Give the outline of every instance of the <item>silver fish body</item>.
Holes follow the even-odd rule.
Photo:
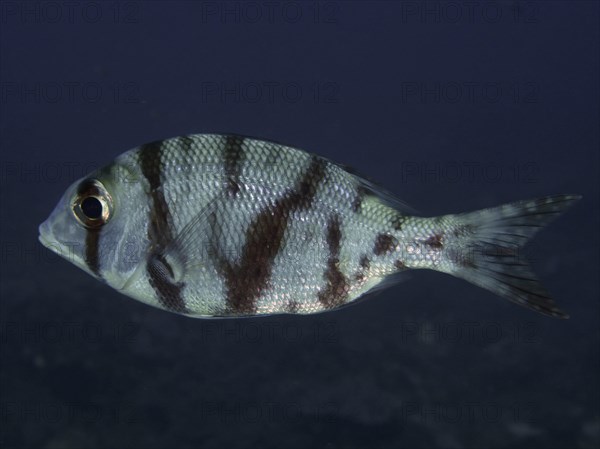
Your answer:
[[[267,315],[281,313],[309,314],[333,309],[352,302],[397,273],[413,268],[425,268],[453,274],[544,314],[565,317],[520,257],[519,248],[540,228],[580,197],[573,195],[560,195],[515,203],[471,213],[428,218],[412,216],[396,201],[368,182],[324,158],[279,144],[239,136],[206,134],[184,136],[143,145],[119,156],[113,163],[72,184],[48,219],[40,227],[40,242],[127,296],[170,311],[200,317]]]

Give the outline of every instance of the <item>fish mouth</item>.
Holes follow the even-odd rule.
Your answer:
[[[56,254],[74,263],[77,263],[74,253],[73,249],[70,250],[68,246],[63,244],[56,238],[47,219],[46,221],[41,224],[38,229],[39,233],[38,238],[39,241],[42,245]]]
[[[56,240],[51,232],[50,227],[47,221],[45,221],[39,225],[38,230],[39,233],[38,238],[39,242],[44,246],[49,249],[60,254],[59,250],[60,244]]]
[[[39,233],[38,239],[41,244],[54,253],[72,263],[76,266],[87,272],[91,275],[96,277],[96,275],[90,271],[77,252],[77,246],[72,244],[72,245],[61,243],[55,236],[49,223],[50,220],[47,220],[41,224],[38,229]]]

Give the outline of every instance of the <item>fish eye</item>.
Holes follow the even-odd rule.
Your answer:
[[[103,185],[100,181],[94,179],[92,180],[87,180],[81,183],[73,200],[72,205],[73,213],[78,222],[87,228],[99,228],[108,222],[112,215],[113,209],[112,199]]]
[[[103,206],[102,203],[98,198],[91,196],[84,198],[81,202],[80,206],[83,213],[87,218],[91,220],[96,220],[102,217]]]

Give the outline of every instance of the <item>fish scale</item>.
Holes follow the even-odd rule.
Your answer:
[[[319,156],[284,145],[235,135],[202,134],[183,136],[142,145],[117,157],[113,163],[77,181],[67,190],[48,219],[40,227],[40,242],[129,297],[170,311],[196,317],[269,315],[280,313],[309,314],[335,309],[356,300],[395,274],[410,269],[430,269],[458,276],[519,304],[551,316],[565,317],[519,254],[521,246],[539,230],[580,197],[576,195],[556,195],[473,212],[432,217],[414,217],[396,198],[342,167]],[[80,253],[65,252],[74,239],[79,243]]]

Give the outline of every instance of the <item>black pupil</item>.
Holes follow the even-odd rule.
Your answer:
[[[102,215],[102,203],[97,198],[93,197],[86,197],[81,203],[81,209],[87,218],[92,219],[99,219]]]

